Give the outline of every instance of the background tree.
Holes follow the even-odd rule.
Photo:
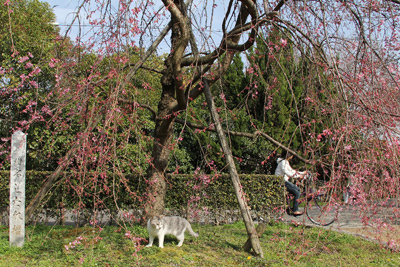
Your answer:
[[[27,147],[28,154],[27,163],[27,169],[37,168],[42,170],[54,165],[48,162],[44,146],[39,146],[38,140],[49,137],[50,133],[41,130],[45,125],[43,117],[52,111],[46,99],[55,83],[55,73],[48,64],[51,58],[55,56],[58,50],[56,41],[59,29],[52,24],[55,20],[55,16],[47,3],[42,3],[38,1],[6,1],[0,10],[0,21],[3,26],[0,30],[0,69],[2,77],[0,84],[0,134],[2,138],[0,149],[8,150],[12,132],[18,128],[28,132],[29,140]],[[35,123],[34,127],[28,128],[31,123]],[[6,163],[5,168],[10,167]]]

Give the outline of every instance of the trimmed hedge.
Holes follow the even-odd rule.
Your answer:
[[[228,174],[222,174],[206,187],[200,181],[195,179],[193,175],[167,175],[168,188],[164,206],[168,210],[182,210],[187,209],[189,202],[203,208],[205,207],[209,210],[230,210],[239,208],[230,177]],[[277,176],[261,175],[240,175],[241,184],[248,200],[249,207],[253,210],[271,210],[276,207],[282,205],[284,196],[282,178]],[[75,193],[65,181],[65,179],[61,179],[54,186],[53,190],[46,197],[42,207],[48,209],[59,209],[62,202],[62,207],[67,208],[77,208],[79,204],[79,200],[83,202],[87,208],[93,207],[93,196],[87,195],[84,197],[78,198]],[[51,172],[26,171],[26,205],[28,205]],[[118,183],[114,189],[119,207],[125,209],[134,209],[140,207],[138,200],[130,195],[122,184]],[[9,204],[9,171],[0,171],[0,210],[5,210]],[[146,192],[146,183],[142,180],[140,183],[138,177],[132,176],[126,176],[130,190],[140,196]],[[107,195],[103,193],[99,195],[99,199],[103,200],[106,207],[111,208],[115,202],[113,196]],[[74,175],[70,173],[65,173],[66,180]],[[189,199],[193,199],[196,201],[190,202]]]

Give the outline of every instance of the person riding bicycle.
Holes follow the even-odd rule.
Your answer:
[[[298,210],[298,204],[299,206],[298,200],[300,196],[300,189],[294,184],[289,181],[290,177],[294,179],[299,178],[303,179],[307,173],[307,171],[300,172],[295,170],[290,166],[289,162],[294,156],[288,152],[284,150],[281,155],[277,160],[278,165],[275,171],[275,175],[284,177],[285,185],[288,192],[294,196],[293,206],[292,210],[294,216],[298,216],[304,213]]]

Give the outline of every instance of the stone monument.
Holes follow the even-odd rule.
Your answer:
[[[21,131],[17,131],[12,135],[11,150],[11,160],[10,183],[10,211],[9,238],[10,246],[16,246],[21,247],[24,245],[25,227],[25,186],[26,154],[26,135]]]

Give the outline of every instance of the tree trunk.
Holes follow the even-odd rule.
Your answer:
[[[263,254],[257,233],[246,202],[245,197],[239,178],[232,155],[231,151],[220,123],[219,116],[214,105],[213,99],[207,80],[204,79],[204,91],[209,109],[213,119],[221,145],[223,150],[230,174],[234,188],[237,199],[241,210],[242,216],[246,226],[247,231],[254,253],[262,258],[263,258]]]
[[[158,106],[158,113],[156,118],[156,122],[152,155],[152,163],[147,172],[148,185],[147,194],[147,201],[145,204],[146,220],[154,215],[161,215],[164,210],[164,200],[166,192],[166,187],[165,172],[168,165],[173,135],[173,128],[176,115],[172,114],[175,106],[180,102],[187,103],[181,98],[183,85],[181,74],[181,63],[188,41],[186,20],[176,14],[180,13],[174,8],[177,7],[180,11],[185,10],[183,0],[174,0],[174,4],[170,5],[169,1],[164,0],[164,4],[169,7],[170,11],[173,15],[171,17],[171,45],[172,43],[171,53],[165,61],[165,66],[163,75],[161,79],[162,89],[161,99]],[[187,108],[184,105],[182,109]]]
[[[165,118],[163,119],[157,119],[156,123],[152,156],[152,163],[149,167],[147,173],[148,184],[147,195],[147,201],[145,204],[145,215],[146,219],[156,215],[161,215],[164,210],[164,200],[167,188],[166,189],[165,171],[168,165],[173,135],[173,126],[175,117],[167,118],[169,112],[168,103],[175,101],[163,93],[163,96],[159,106],[159,110],[157,118]]]

